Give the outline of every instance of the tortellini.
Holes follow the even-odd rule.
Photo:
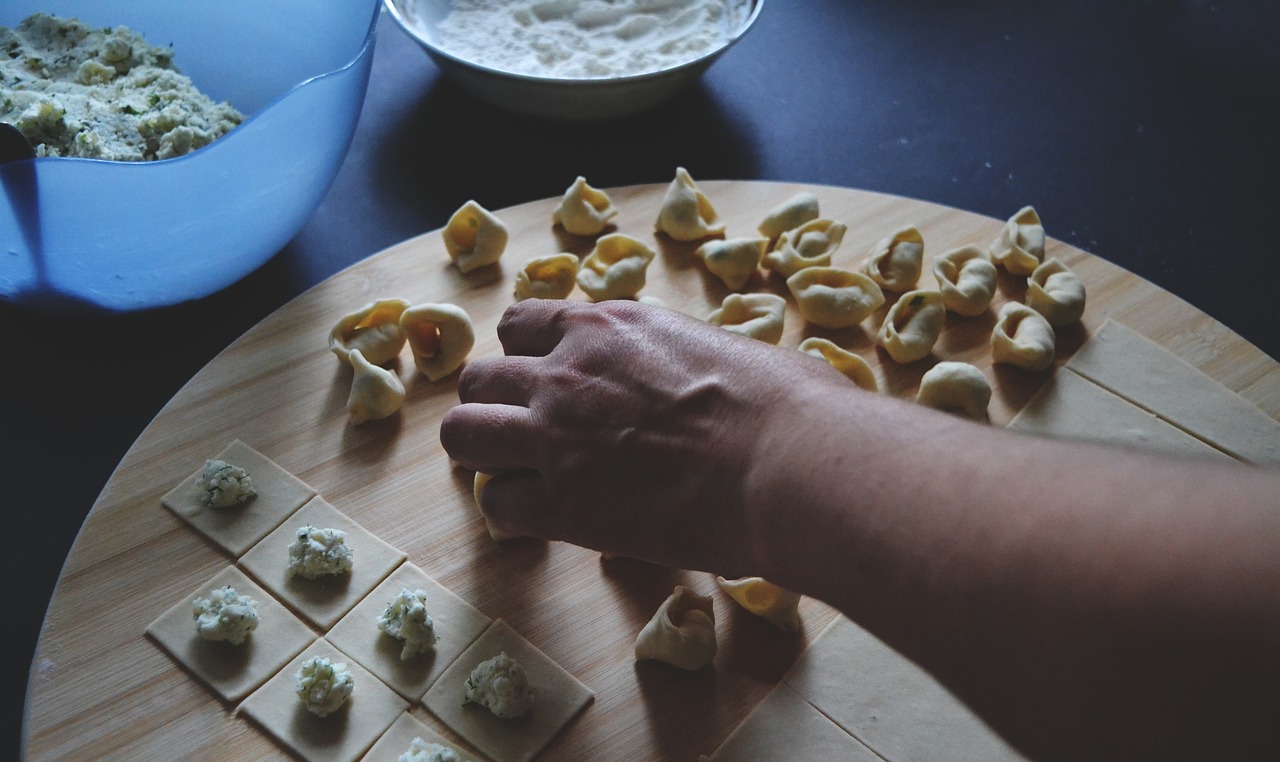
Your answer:
[[[1009,302],[1001,308],[997,322],[992,331],[991,340],[992,358],[995,363],[1007,364],[1033,371],[1043,370],[1052,364],[1056,354],[1054,329],[1041,314],[1021,303]]]
[[[564,299],[573,291],[580,266],[580,259],[572,253],[566,252],[532,259],[516,274],[515,289],[515,296],[518,301],[529,298],[550,299]]]
[[[719,278],[730,290],[741,290],[756,272],[768,246],[769,240],[765,238],[740,237],[728,239],[707,241],[698,248],[696,254],[704,263],[708,271]]]
[[[708,322],[732,332],[740,334],[772,344],[778,344],[783,334],[786,302],[783,297],[770,293],[733,294],[726,296],[721,306],[708,317]]]
[[[1037,212],[1030,206],[1025,206],[1007,221],[1000,234],[992,243],[989,250],[993,261],[1002,266],[1011,274],[1027,276],[1044,260],[1045,252],[1046,233]]]
[[[940,335],[944,324],[945,310],[940,292],[918,290],[903,294],[890,310],[877,335],[877,343],[884,348],[894,361],[901,364],[912,362],[928,356]]]
[[[655,256],[655,252],[637,239],[618,232],[600,237],[592,251],[581,264],[577,277],[578,286],[594,301],[634,298],[645,285],[647,268]]]
[[[787,279],[787,286],[796,301],[799,312],[808,322],[823,328],[836,329],[857,325],[885,303],[885,298],[879,286],[869,277],[863,274],[831,267],[809,267],[798,271]]]
[[[830,340],[819,337],[811,337],[804,340],[798,347],[799,351],[822,359],[848,378],[858,387],[871,392],[878,392],[878,382],[869,364],[859,355],[840,347]]]
[[[763,236],[772,241],[786,231],[818,218],[820,214],[819,200],[812,193],[799,192],[769,211],[756,230]]]
[[[447,377],[461,366],[475,344],[475,336],[472,322],[467,312],[456,305],[441,303],[418,305],[405,310],[400,319],[400,326],[409,343],[415,365],[420,372],[433,382]]]
[[[468,273],[479,268],[497,263],[505,250],[508,239],[508,232],[505,226],[497,217],[473,200],[469,200],[452,215],[442,232],[447,253],[462,273]]]
[[[807,267],[830,267],[831,256],[839,248],[847,227],[844,223],[822,218],[812,220],[782,233],[771,251],[764,255],[763,265],[767,268],[787,279]]]
[[[771,583],[760,577],[750,577],[732,580],[717,576],[717,583],[732,599],[748,611],[763,618],[778,629],[787,632],[797,632],[800,627],[798,607],[801,596]]]
[[[684,167],[678,167],[674,178],[667,190],[654,228],[677,241],[693,241],[724,235],[725,227],[711,202],[696,185]]]
[[[488,534],[494,542],[503,542],[521,537],[516,533],[506,532],[495,525],[482,513]],[[483,491],[494,475],[476,471],[473,482],[473,497],[478,510],[481,504],[481,498]]]
[[[566,191],[559,205],[553,213],[553,223],[558,223],[567,232],[575,235],[592,236],[601,233],[618,213],[607,193],[589,185],[583,176],[578,176],[574,182]]]
[[[1085,289],[1078,276],[1057,259],[1050,258],[1035,269],[1029,278],[1025,304],[1044,316],[1053,328],[1064,327],[1078,322],[1083,314],[1086,298]]]
[[[640,660],[657,660],[689,671],[698,670],[710,664],[717,650],[713,601],[711,597],[699,594],[683,586],[677,585],[672,593],[660,606],[649,622],[642,628],[635,643],[635,659]]]
[[[987,256],[978,246],[971,244],[947,251],[934,259],[933,270],[946,309],[957,314],[970,317],[980,315],[988,309],[997,286],[998,272]]]
[[[347,408],[351,422],[358,425],[367,421],[384,419],[398,411],[403,405],[406,394],[403,384],[394,372],[373,364],[366,360],[360,350],[351,350],[349,357],[354,373],[351,390],[348,399]]]
[[[922,272],[924,247],[923,236],[915,226],[908,226],[879,241],[873,248],[867,259],[863,261],[859,270],[873,280],[883,289],[896,292],[905,292],[915,287]]]
[[[405,344],[406,339],[399,325],[401,315],[411,305],[407,300],[396,298],[373,301],[341,318],[330,332],[329,347],[340,359],[349,362],[352,350],[358,350],[367,361],[377,365],[382,365],[398,356]]]
[[[923,375],[916,398],[918,403],[928,407],[961,415],[972,420],[985,423],[989,422],[988,408],[993,389],[981,370],[970,363],[946,361],[939,363]]]

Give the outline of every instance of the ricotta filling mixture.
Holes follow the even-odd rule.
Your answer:
[[[449,13],[436,25],[439,46],[450,54],[487,67],[520,74],[554,78],[603,78],[634,75],[665,69],[694,60],[724,44],[739,20],[746,0],[455,0]]]
[[[93,29],[78,20],[37,13],[25,18],[16,28],[0,27],[0,121],[14,125],[35,148],[37,157],[78,157],[122,161],[147,161],[178,157],[202,147],[238,126],[246,117],[227,102],[216,102],[196,89],[190,79],[176,70],[172,48],[151,45],[140,35],[123,26]]]

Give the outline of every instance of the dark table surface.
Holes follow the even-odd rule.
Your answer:
[[[22,698],[45,609],[79,527],[125,452],[166,402],[219,351],[290,299],[343,268],[404,239],[438,228],[469,197],[493,209],[561,194],[578,173],[598,187],[667,182],[680,164],[697,179],[759,179],[840,185],[926,200],[1002,219],[1033,203],[1051,236],[1114,262],[1179,295],[1269,353],[1280,358],[1280,322],[1272,285],[1280,273],[1276,220],[1280,170],[1280,4],[1186,0],[1079,0],[1069,3],[1004,0],[768,0],[755,28],[693,87],[650,112],[614,123],[566,125],[512,116],[473,100],[448,82],[415,44],[384,13],[368,93],[351,150],[327,198],[295,239],[257,272],[208,299],[146,313],[94,317],[33,314],[0,303],[0,335],[4,341],[0,393],[7,419],[0,430],[5,579],[10,588],[7,748],[19,746]]]

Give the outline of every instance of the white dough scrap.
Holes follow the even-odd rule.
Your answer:
[[[345,662],[334,662],[324,657],[311,657],[305,661],[295,675],[295,691],[306,709],[319,717],[325,717],[342,707],[352,695],[354,688],[354,678]]]
[[[574,288],[580,267],[580,259],[569,251],[556,254],[533,258],[516,274],[515,287],[515,299],[522,300],[530,298],[547,299],[566,299]]]
[[[865,274],[831,267],[819,267],[803,268],[787,278],[786,282],[801,314],[809,323],[825,328],[836,329],[857,325],[869,316],[885,302],[884,294],[875,281]]]
[[[403,405],[406,394],[403,384],[394,372],[371,363],[365,359],[359,350],[354,350],[348,355],[354,372],[351,390],[348,399],[347,408],[351,422],[358,425],[368,421],[387,418],[399,410]]]
[[[640,631],[635,644],[635,656],[637,660],[656,660],[690,671],[701,669],[711,663],[717,648],[714,608],[711,597],[699,594],[683,586],[677,585],[670,596],[661,604],[651,619]]]
[[[920,230],[913,226],[907,226],[878,242],[872,249],[867,259],[861,263],[859,270],[873,280],[883,289],[896,292],[905,292],[915,287],[921,274],[923,265],[924,241]]]
[[[1084,311],[1086,299],[1085,287],[1076,274],[1056,258],[1050,258],[1037,267],[1028,279],[1028,287],[1025,299],[1027,305],[1044,316],[1054,328],[1064,327],[1080,321]]]
[[[769,240],[765,238],[740,237],[736,238],[712,240],[702,244],[696,251],[697,256],[703,261],[708,271],[718,278],[730,289],[736,291],[742,289],[756,272],[768,246]]]
[[[763,618],[778,629],[787,632],[797,632],[800,627],[798,606],[801,599],[800,595],[784,589],[760,577],[749,577],[732,580],[717,576],[717,585],[747,611]]]
[[[818,218],[820,214],[820,204],[816,196],[808,192],[799,192],[781,203],[769,211],[756,230],[763,236],[771,240],[775,239],[786,231]]]
[[[329,341],[330,349],[342,360],[350,362],[350,352],[357,350],[370,362],[376,365],[382,365],[397,357],[406,343],[399,324],[401,314],[411,305],[407,300],[396,298],[388,298],[370,302],[359,309],[342,317],[331,331]]]
[[[808,337],[798,346],[799,351],[822,359],[844,375],[860,388],[872,392],[878,392],[878,382],[869,364],[860,355],[840,347],[830,340],[819,337]]]
[[[553,224],[560,224],[565,231],[575,235],[590,236],[600,234],[618,212],[607,193],[589,185],[584,177],[578,176],[573,183],[566,191],[559,205],[553,213]]]
[[[215,459],[206,460],[196,480],[196,486],[200,494],[202,502],[214,508],[225,508],[241,504],[256,496],[256,489],[247,470],[239,466]]]
[[[259,624],[258,602],[249,596],[239,594],[234,587],[227,585],[212,590],[208,597],[196,597],[193,602],[193,615],[197,633],[203,640],[224,641],[233,645],[240,645]]]
[[[619,233],[612,233],[598,239],[593,250],[582,263],[577,275],[578,286],[595,302],[613,299],[628,299],[636,297],[645,285],[647,268],[655,256],[655,252],[638,239]]]
[[[376,620],[377,629],[403,642],[400,660],[407,660],[414,656],[434,649],[438,639],[434,623],[426,607],[426,592],[420,589],[412,590],[403,587],[395,598],[390,602]]]
[[[982,249],[975,245],[970,244],[949,250],[934,258],[933,270],[946,309],[959,315],[973,317],[981,314],[987,310],[994,295],[998,279],[998,270]]]
[[[890,310],[877,334],[877,343],[884,348],[894,361],[901,364],[910,363],[928,356],[941,333],[944,324],[945,310],[940,292],[935,291],[916,290],[903,294]]]
[[[772,251],[765,254],[762,263],[765,268],[786,278],[807,267],[830,266],[834,253],[839,247],[848,228],[845,224],[821,217],[781,233]]]
[[[696,185],[685,167],[678,167],[675,176],[667,190],[654,228],[677,241],[693,241],[724,235],[725,227],[711,202]]]
[[[733,293],[725,297],[721,306],[710,315],[707,320],[710,324],[719,326],[727,330],[772,344],[778,344],[783,336],[786,302],[783,297],[770,293],[757,293],[743,294]]]
[[[405,310],[400,319],[401,330],[408,340],[416,368],[432,382],[438,381],[454,373],[465,361],[475,343],[475,335],[472,320],[466,311],[457,305],[445,303],[429,303],[415,306]]]
[[[1027,276],[1031,274],[1044,259],[1045,253],[1046,234],[1040,218],[1032,206],[1025,206],[1008,220],[998,236],[991,244],[989,250],[994,262],[1004,267],[1010,274]]]
[[[931,408],[953,413],[983,423],[990,422],[988,409],[992,391],[990,384],[983,372],[975,366],[966,362],[945,361],[937,364],[923,375],[916,398],[918,403]]]
[[[289,555],[286,573],[290,576],[298,576],[308,579],[316,579],[323,576],[349,573],[353,566],[353,551],[346,543],[346,532],[335,528],[321,528],[311,525],[305,525],[296,531],[295,540],[288,548]]]
[[[508,240],[508,232],[504,224],[494,215],[475,201],[469,200],[451,216],[442,232],[447,253],[462,273],[468,273],[478,268],[497,263],[505,250]]]
[[[1009,302],[1002,307],[991,335],[992,359],[994,363],[1007,364],[1033,371],[1045,370],[1053,363],[1056,353],[1056,339],[1054,329],[1041,314],[1021,303]]]

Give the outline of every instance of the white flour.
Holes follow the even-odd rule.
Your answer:
[[[440,47],[459,58],[504,71],[553,78],[604,78],[639,74],[668,68],[697,58],[721,45],[741,21],[742,0],[454,0],[451,11],[436,25]]]

